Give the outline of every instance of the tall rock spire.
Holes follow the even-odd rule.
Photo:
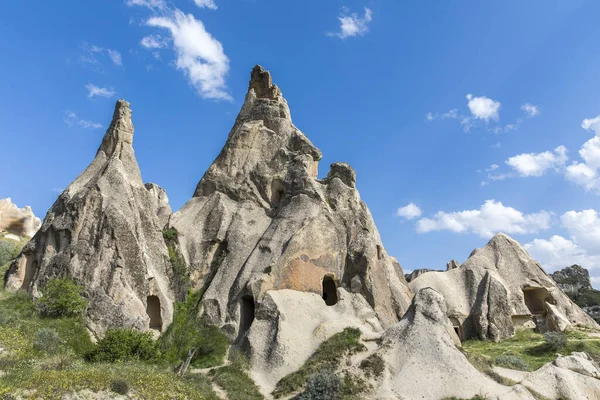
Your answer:
[[[120,99],[116,104],[112,121],[92,162],[62,193],[48,212],[41,228],[11,266],[6,276],[5,287],[10,290],[25,290],[35,297],[40,296],[47,281],[58,276],[71,278],[84,287],[90,303],[85,317],[89,329],[99,337],[109,327],[128,327],[140,329],[166,329],[172,318],[173,305],[172,274],[167,248],[161,233],[170,213],[166,192],[152,183],[144,186],[132,146],[134,132],[129,103]]]
[[[318,180],[318,164],[322,154],[292,122],[287,102],[264,68],[257,66],[252,70],[246,99],[222,150],[199,183],[192,199],[170,218],[170,226],[178,231],[179,248],[188,263],[191,279],[195,289],[203,291],[202,311],[206,320],[224,328],[238,345],[252,348],[252,361],[267,382],[273,382],[308,357],[320,339],[307,338],[307,346],[294,349],[296,356],[286,358],[286,352],[296,345],[286,340],[293,337],[296,323],[316,329],[335,315],[340,319],[339,327],[357,326],[366,331],[380,330],[397,322],[409,306],[411,293],[405,283],[400,265],[386,253],[371,215],[356,190],[356,173],[347,163],[334,163],[326,179]],[[323,330],[325,336],[335,333],[337,328]],[[310,321],[305,319],[310,308]]]

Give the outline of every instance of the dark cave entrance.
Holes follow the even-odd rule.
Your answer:
[[[282,181],[278,179],[274,179],[271,184],[271,206],[274,208],[278,207],[284,196],[285,192],[285,187],[283,181]]]
[[[147,297],[147,303],[146,312],[150,319],[149,326],[150,329],[161,331],[162,329],[161,307],[159,298],[153,295]]]
[[[525,303],[527,307],[532,314],[542,314],[546,311],[544,305],[546,301],[550,302],[550,297],[548,291],[544,288],[530,288],[524,288],[523,291]]]
[[[240,324],[238,338],[241,338],[246,335],[252,324],[255,318],[255,309],[254,300],[251,295],[243,296],[240,302]]]
[[[322,284],[322,297],[325,302],[327,306],[331,306],[336,305],[338,301],[337,288],[333,278],[329,276],[324,276]]]

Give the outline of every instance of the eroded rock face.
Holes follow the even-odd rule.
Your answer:
[[[5,285],[8,290],[25,290],[35,297],[39,296],[45,282],[55,277],[70,277],[83,286],[89,299],[86,320],[91,331],[100,337],[108,327],[129,327],[139,329],[165,329],[172,319],[173,299],[169,277],[171,273],[167,250],[161,232],[170,210],[163,190],[154,185],[144,186],[132,146],[134,131],[129,103],[120,99],[116,105],[113,118],[94,159],[85,171],[67,187],[48,212],[40,229],[11,266],[7,274]]]
[[[325,179],[318,179],[318,164],[322,154],[300,130],[293,125],[287,103],[278,87],[272,84],[270,74],[258,65],[252,71],[248,94],[223,149],[199,183],[193,198],[171,217],[170,226],[178,231],[178,247],[187,262],[194,288],[205,292],[202,302],[204,316],[209,322],[223,327],[235,339],[244,331],[241,303],[248,300],[257,309],[261,309],[269,291],[286,289],[329,297],[320,304],[326,308],[340,287],[364,298],[382,326],[390,326],[399,320],[408,307],[412,295],[403,278],[400,265],[386,253],[368,208],[360,199],[356,186],[356,173],[347,163],[334,163]]]
[[[0,231],[5,231],[11,234],[19,236],[27,236],[32,237],[41,226],[41,220],[35,216],[30,206],[27,206],[23,208],[19,208],[12,202],[10,198],[0,199]]]
[[[469,258],[460,266],[444,272],[429,272],[412,281],[409,286],[415,292],[427,287],[431,287],[443,294],[448,304],[448,315],[459,331],[462,339],[474,338],[478,337],[499,340],[512,336],[515,326],[536,326],[541,331],[550,330],[563,330],[571,324],[577,324],[597,329],[598,325],[563,293],[556,284],[516,241],[500,232],[486,246],[473,252]]]
[[[589,272],[584,268],[578,265],[573,265],[551,274],[552,278],[563,291],[572,299],[589,290],[593,290],[590,279]]]

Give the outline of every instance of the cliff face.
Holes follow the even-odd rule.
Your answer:
[[[5,287],[10,290],[25,290],[35,297],[39,296],[46,282],[55,277],[71,277],[85,288],[89,303],[86,318],[89,328],[98,336],[110,327],[127,327],[162,330],[168,326],[172,318],[173,298],[169,284],[170,269],[167,250],[161,234],[164,218],[166,196],[154,186],[144,187],[132,145],[134,131],[129,103],[119,99],[116,105],[112,121],[92,162],[82,174],[65,189],[48,212],[42,226],[11,266],[6,276]]]
[[[600,322],[600,291],[593,289],[588,271],[584,268],[578,265],[574,265],[553,273],[551,276],[564,293],[593,318],[596,322]]]

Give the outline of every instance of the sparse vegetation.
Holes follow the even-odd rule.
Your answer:
[[[361,331],[356,328],[347,328],[342,332],[336,334],[321,344],[317,350],[309,360],[297,371],[282,378],[277,384],[273,395],[277,398],[291,394],[301,390],[306,386],[308,381],[311,376],[320,371],[326,370],[335,371],[339,366],[340,361],[346,356],[351,355],[364,350],[364,346],[360,341]]]
[[[298,400],[321,400],[330,399],[334,400],[339,398],[340,392],[340,385],[341,387],[340,378],[332,371],[321,371],[310,376],[308,380],[306,389],[302,394],[298,396]]]
[[[129,386],[128,382],[122,379],[115,379],[111,384],[111,390],[116,393],[118,394],[125,395],[129,392]]]
[[[562,333],[558,332],[546,332],[544,335],[544,341],[549,351],[559,351],[563,349],[567,344],[568,340],[566,335]]]
[[[360,362],[360,368],[364,371],[367,376],[372,376],[379,377],[382,375],[385,368],[385,362],[379,354],[375,353]]]
[[[500,342],[472,340],[463,343],[463,350],[473,365],[483,372],[490,369],[492,365],[507,366],[496,363],[499,357],[508,356],[519,357],[527,367],[528,371],[536,370],[543,365],[556,359],[557,355],[555,350],[545,340],[545,336],[528,329],[517,329],[514,337]],[[563,335],[559,341],[568,340],[560,352],[566,356],[574,352],[584,351],[596,360],[600,360],[600,339],[590,337],[583,332],[572,330]]]
[[[23,247],[29,239],[28,237],[22,237],[19,241],[0,236],[0,269],[7,269],[9,265],[8,265],[13,259],[17,257]]]
[[[214,369],[209,374],[213,381],[225,391],[229,400],[262,400],[263,397],[252,379],[247,375],[245,371],[234,364]]]
[[[61,349],[63,342],[59,334],[55,329],[49,328],[44,327],[39,329],[35,334],[33,342],[33,346],[35,350],[41,351],[45,352],[49,354],[55,354],[61,351]]]
[[[167,228],[169,229],[164,229],[162,233],[163,235],[163,240],[164,238],[166,242],[167,241],[177,240],[178,236],[178,233],[176,229],[174,228]]]
[[[88,301],[82,296],[83,288],[75,284],[71,279],[65,278],[61,279],[53,279],[48,282],[42,290],[43,295],[37,302],[38,309],[43,316],[55,318],[58,317],[73,317],[81,315],[87,307]]]
[[[495,358],[493,362],[496,365],[512,369],[525,371],[529,370],[529,366],[520,356],[512,355],[502,355]]]

